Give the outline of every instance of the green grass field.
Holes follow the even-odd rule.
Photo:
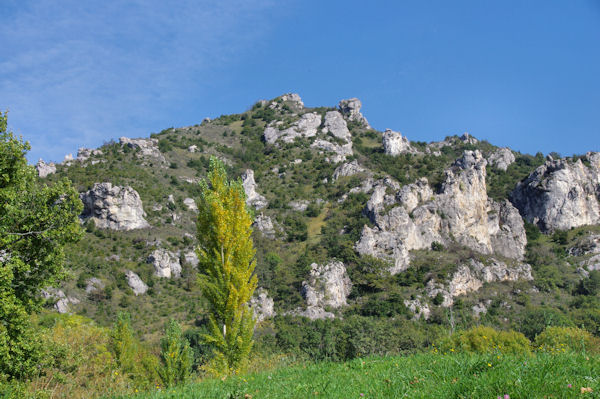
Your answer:
[[[508,395],[511,399],[522,398],[600,398],[600,357],[577,354],[554,354],[537,353],[533,355],[499,355],[495,354],[477,355],[460,354],[446,355],[422,354],[405,357],[378,357],[354,360],[346,363],[320,363],[278,369],[224,379],[210,379],[168,390],[140,393],[134,396],[119,396],[114,398],[179,398],[183,399],[200,398],[312,398],[316,397],[329,398],[504,398]]]

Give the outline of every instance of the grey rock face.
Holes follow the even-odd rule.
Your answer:
[[[250,305],[254,312],[254,316],[258,323],[268,318],[274,317],[277,314],[274,310],[274,303],[273,299],[268,296],[268,291],[260,287],[257,291],[255,296],[250,299]]]
[[[272,144],[279,140],[288,143],[293,142],[298,137],[313,137],[317,134],[317,130],[321,124],[321,116],[316,113],[308,113],[302,115],[299,120],[293,123],[291,127],[281,130],[277,127],[277,123],[268,125],[263,134],[266,142]]]
[[[163,278],[180,278],[182,268],[177,255],[172,252],[160,248],[153,251],[147,258],[147,263],[151,263],[155,269],[155,276]]]
[[[128,186],[122,187],[118,186],[114,186],[110,183],[95,183],[91,190],[79,195],[85,207],[81,218],[87,219],[89,218],[93,219],[97,227],[118,230],[130,230],[150,227],[144,218],[145,214],[139,194],[132,188]]]
[[[104,284],[100,279],[93,277],[86,281],[86,285],[85,292],[89,294],[96,291],[101,290],[106,286]]]
[[[56,173],[56,166],[54,163],[50,162],[51,163],[46,163],[41,159],[39,159],[39,160],[35,167],[37,171],[40,178],[44,178],[49,175],[52,174]]]
[[[509,165],[515,162],[515,157],[512,151],[508,148],[500,148],[491,154],[488,158],[488,163],[497,168],[501,170],[506,171]]]
[[[337,111],[328,111],[325,116],[324,126],[323,131],[325,133],[331,133],[335,137],[343,140],[347,142],[351,142],[351,134],[347,127],[347,124],[342,115]]]
[[[526,237],[523,222],[515,208],[508,202],[497,203],[487,198],[485,179],[486,175],[486,162],[479,151],[465,151],[462,157],[455,162],[454,166],[446,171],[446,179],[439,194],[434,194],[424,178],[397,190],[395,195],[388,194],[392,187],[379,184],[374,188],[373,193],[365,208],[365,213],[375,225],[374,229],[364,226],[360,239],[355,248],[360,254],[372,256],[393,261],[390,273],[397,273],[406,269],[410,264],[409,250],[430,248],[433,242],[447,243],[453,239],[466,246],[484,254],[496,253],[513,259],[523,259],[526,242]],[[384,210],[394,205],[385,215]]]
[[[361,123],[367,128],[371,128],[366,118],[362,115],[360,111],[362,104],[359,99],[355,98],[351,98],[349,99],[341,100],[338,105],[339,108],[342,114],[349,120]]]
[[[521,214],[527,221],[537,224],[542,231],[549,232],[559,229],[564,230],[580,226],[600,223],[600,153],[588,153],[586,156],[590,166],[585,166],[581,160],[573,163],[563,159],[546,161],[544,165],[540,166],[523,181],[519,183],[511,195],[511,201],[519,210]]]
[[[474,137],[469,134],[470,133],[465,132],[460,138],[460,140],[468,144],[472,144],[473,145],[478,143],[479,141]]]
[[[198,209],[194,199],[190,198],[185,198],[183,201],[184,205],[191,211],[198,211]]]
[[[82,163],[88,160],[90,157],[95,156],[99,156],[103,154],[101,150],[85,148],[84,149],[83,147],[78,149],[77,157],[76,159],[77,161]]]
[[[448,307],[452,305],[455,297],[477,291],[482,287],[484,283],[523,280],[533,280],[531,272],[531,266],[524,263],[517,263],[513,266],[509,266],[503,262],[492,260],[490,265],[486,265],[472,259],[468,265],[461,265],[453,275],[449,282],[445,284],[437,283],[433,280],[429,281],[426,287],[427,295],[432,298],[440,294],[444,297],[441,306]]]
[[[336,317],[333,313],[325,311],[322,307],[316,306],[307,306],[305,310],[299,309],[289,314],[294,315],[306,317],[312,320],[321,319],[330,319]]]
[[[300,96],[296,93],[288,93],[281,96],[281,100],[285,102],[290,102],[294,103],[300,107],[300,108],[304,108],[304,104]]]
[[[413,320],[418,320],[422,318],[425,320],[429,319],[431,311],[428,303],[422,300],[422,299],[419,295],[416,299],[410,300],[404,300],[404,304],[408,309],[410,311],[414,314]]]
[[[49,300],[56,300],[54,308],[58,313],[65,314],[70,312],[69,304],[76,304],[80,303],[79,299],[74,297],[70,297],[66,296],[62,290],[50,287],[42,291],[42,298]]]
[[[270,217],[261,213],[255,219],[253,226],[257,229],[262,232],[263,235],[271,239],[274,239],[276,234],[274,226],[272,221]]]
[[[325,159],[332,163],[337,163],[345,161],[347,156],[353,155],[352,145],[351,141],[344,144],[333,143],[329,141],[321,139],[317,139],[311,144],[311,148],[314,148],[322,150],[326,152],[332,153],[332,155]]]
[[[190,265],[195,268],[197,268],[199,263],[199,260],[197,255],[195,251],[193,250],[186,252],[183,256],[184,262]]]
[[[302,212],[306,211],[307,208],[310,203],[310,201],[306,200],[298,200],[294,201],[289,201],[288,206],[292,209],[296,211]]]
[[[132,288],[133,291],[136,296],[142,294],[147,293],[148,287],[141,279],[137,274],[130,270],[127,270],[125,273],[128,285]]]
[[[308,281],[303,282],[301,292],[306,301],[308,306],[324,307],[329,306],[333,308],[338,308],[347,304],[346,300],[350,292],[352,285],[343,263],[338,261],[331,261],[325,265],[311,264],[311,269]]]
[[[268,206],[268,202],[265,197],[257,193],[256,190],[257,185],[254,179],[254,170],[248,169],[241,175],[243,187],[245,191],[246,195],[246,202],[249,206],[253,206],[257,209],[261,209]]]
[[[332,178],[335,182],[338,178],[350,176],[361,173],[367,171],[363,167],[359,165],[357,160],[353,160],[352,162],[342,164],[336,168],[334,172]]]
[[[568,250],[568,253],[573,256],[579,256],[589,254],[600,254],[600,235],[591,234],[578,241],[576,245]]]
[[[166,159],[160,151],[158,147],[158,140],[153,138],[145,139],[131,139],[126,137],[122,137],[118,140],[122,146],[127,146],[133,149],[139,149],[140,151],[138,157],[162,163],[166,163]]]
[[[417,153],[417,150],[413,148],[410,144],[409,140],[405,137],[403,137],[401,133],[387,129],[383,134],[382,138],[384,150],[384,153],[388,155],[395,156],[405,153]]]

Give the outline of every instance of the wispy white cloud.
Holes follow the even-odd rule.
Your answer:
[[[66,149],[73,151],[80,145],[99,145],[106,139],[123,135],[146,135],[150,129],[157,130],[164,126],[158,125],[192,93],[200,94],[205,83],[219,78],[220,68],[239,61],[269,32],[270,20],[278,11],[278,3],[268,0],[222,1],[218,2],[185,0],[173,2],[139,0],[134,1],[84,2],[77,0],[60,1],[41,0],[28,2],[8,2],[0,6],[0,42],[3,48],[0,55],[0,108],[10,108],[9,124],[33,144],[30,159],[39,158],[61,159]]]

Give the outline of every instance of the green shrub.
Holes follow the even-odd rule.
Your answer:
[[[183,383],[190,377],[193,359],[193,354],[188,341],[184,337],[180,326],[175,320],[171,319],[167,324],[165,328],[165,337],[161,339],[161,352],[160,356],[161,364],[158,370],[158,373],[163,383],[167,387],[171,387],[179,383]]]
[[[531,342],[521,333],[512,330],[508,331],[498,331],[490,327],[482,326],[478,326],[465,331],[458,332],[440,342],[439,347],[442,352],[451,352],[458,351],[476,353],[487,353],[491,352],[512,353],[530,353],[531,349]]]
[[[549,327],[535,338],[535,347],[539,350],[552,353],[569,351],[576,352],[583,352],[600,353],[600,339],[594,336],[587,331],[576,327]]]

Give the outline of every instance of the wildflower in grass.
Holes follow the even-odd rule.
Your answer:
[[[492,367],[492,364],[491,363],[487,363],[488,367]]]
[[[567,388],[572,388],[572,384],[567,384]]]

